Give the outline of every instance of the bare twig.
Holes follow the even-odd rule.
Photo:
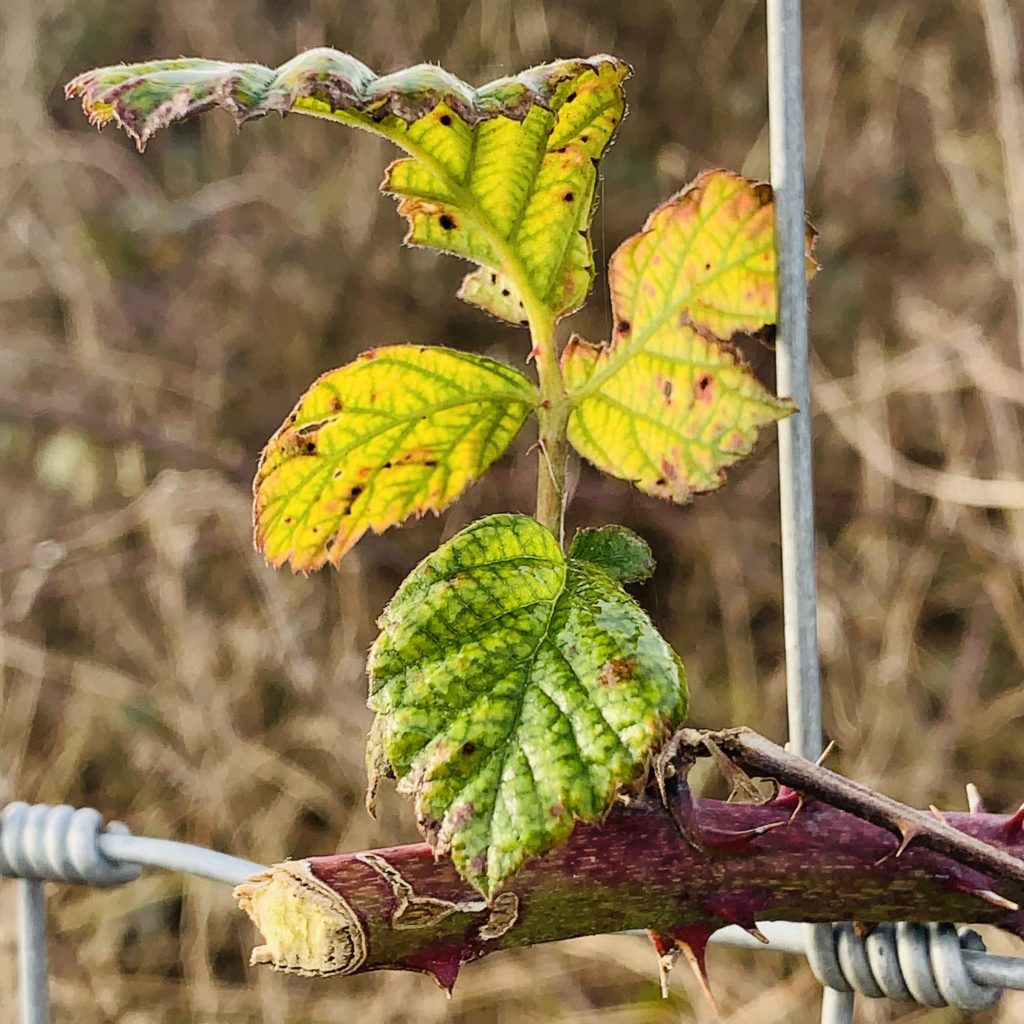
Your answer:
[[[702,750],[710,755],[717,748],[746,773],[771,778],[805,796],[820,800],[894,833],[900,839],[894,855],[899,856],[911,843],[927,848],[989,875],[1024,883],[1024,860],[953,827],[929,813],[914,809],[817,764],[792,754],[750,729],[738,728],[713,732],[685,729],[679,734],[680,751],[698,753]]]

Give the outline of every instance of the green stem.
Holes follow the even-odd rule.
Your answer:
[[[571,406],[566,394],[555,342],[555,321],[547,309],[539,304],[527,309],[538,374],[541,399],[538,409],[539,433],[539,450],[536,517],[562,544],[564,537],[564,514],[566,494],[567,424]]]
[[[471,192],[463,183],[453,179],[448,169],[431,154],[402,133],[393,134],[377,129],[411,156],[425,165],[446,185],[458,205],[488,240],[503,270],[513,282],[524,304],[529,324],[538,373],[541,402],[537,409],[539,424],[539,454],[536,517],[563,544],[564,538],[565,481],[568,449],[566,433],[569,415],[577,397],[567,396],[555,341],[555,319],[543,301],[536,294],[526,272],[507,239],[503,238],[486,218],[476,216],[477,203]]]

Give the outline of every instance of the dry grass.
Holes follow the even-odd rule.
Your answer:
[[[0,526],[0,798],[92,804],[143,833],[201,843],[264,861],[411,839],[408,813],[389,797],[376,823],[362,813],[363,661],[380,607],[417,559],[468,520],[489,511],[529,508],[534,458],[520,449],[445,517],[363,542],[339,571],[298,580],[264,568],[249,547],[247,486],[257,451],[309,380],[371,345],[427,339],[522,358],[524,339],[452,299],[461,266],[397,246],[403,228],[387,201],[371,198],[388,154],[383,143],[301,119],[260,122],[239,135],[216,115],[157,139],[142,160],[118,134],[95,135],[59,92],[64,80],[88,66],[182,52],[279,62],[305,46],[333,43],[383,70],[430,58],[477,82],[555,56],[611,51],[635,63],[629,118],[607,163],[595,237],[606,255],[654,205],[705,165],[768,172],[762,7],[752,0],[602,5],[494,0],[355,3],[227,1],[4,0],[0,14],[0,335],[0,467],[5,511]],[[840,744],[839,768],[911,802],[963,807],[962,783],[974,780],[998,810],[1019,803],[1024,726],[1024,450],[1022,146],[1021,15],[1003,0],[949,5],[864,0],[807,7],[806,52],[810,201],[824,270],[813,287],[822,653],[827,689],[827,730]],[[335,982],[285,979],[244,966],[252,934],[221,886],[154,873],[116,892],[51,889],[54,1019],[126,1022],[245,1021],[710,1021],[713,1017],[682,970],[666,1003],[657,997],[653,955],[635,938],[603,937],[504,955],[467,970],[450,1004],[421,977],[393,974]],[[778,738],[785,722],[774,458],[770,441],[724,490],[680,511],[642,498],[584,468],[578,475],[573,523],[625,522],[651,538],[661,567],[644,598],[690,667],[697,725],[748,723]],[[815,1020],[815,987],[804,965],[786,958],[714,951],[711,967],[728,1022]],[[12,992],[10,886],[0,886],[0,992]],[[862,1021],[952,1021],[951,1014],[879,1004],[861,1007]],[[605,334],[607,290],[572,325],[593,338]],[[1024,997],[1009,996],[990,1020],[1013,1021]]]

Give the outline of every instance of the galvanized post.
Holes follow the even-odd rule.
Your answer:
[[[775,194],[779,305],[776,363],[779,394],[793,398],[799,411],[779,425],[780,496],[789,734],[792,751],[815,759],[822,750],[821,699],[817,636],[816,573],[809,374],[807,298],[804,233],[805,207],[800,0],[767,0],[768,73],[771,180]],[[825,989],[822,1007],[822,1024],[848,1024],[852,1020],[853,994]]]
[[[821,707],[816,620],[815,539],[812,475],[805,244],[804,152],[799,0],[767,0],[771,180],[775,194],[779,292],[778,331],[776,357],[779,394],[792,397],[799,411],[779,424],[782,551],[790,738],[793,751],[811,759],[821,754]]]
[[[49,1024],[48,974],[48,956],[46,932],[45,900],[42,883],[34,880],[19,879],[17,883],[18,903],[18,955],[20,986],[20,1024]]]

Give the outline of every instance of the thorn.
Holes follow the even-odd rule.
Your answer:
[[[763,944],[768,944],[768,940],[759,929],[754,915],[763,910],[769,901],[764,893],[735,891],[715,894],[704,900],[704,905],[717,917],[731,924],[737,925]]]
[[[999,828],[1008,842],[1013,842],[1019,840],[1024,832],[1024,804],[1022,804],[1015,813],[1005,820]]]
[[[995,906],[1009,911],[1015,913],[1020,910],[1020,904],[1006,898],[991,890],[976,890],[972,893],[979,898]]]
[[[787,824],[792,824],[798,815],[804,808],[806,806],[806,802],[803,796],[798,794],[796,805],[789,817]]]
[[[527,357],[527,363],[536,360],[540,354],[540,350],[539,346],[534,346],[531,350]]]
[[[966,784],[966,790],[969,812],[972,814],[986,813],[986,809],[981,796],[976,786],[972,783]]]
[[[755,838],[770,831],[788,825],[792,819],[786,819],[767,823],[746,830],[732,831],[710,827],[703,827],[700,832],[700,837],[703,841],[705,846],[715,849],[724,850],[742,850]]]
[[[933,816],[941,823],[946,824],[946,820],[942,811],[933,804],[929,804],[929,810]]]
[[[789,807],[793,808],[787,823],[792,823],[800,812],[806,807],[814,803],[813,798],[809,798],[788,786],[784,785],[779,787],[778,793],[769,805],[784,808]]]
[[[832,753],[836,745],[835,740],[831,740],[816,760],[815,762],[816,766],[821,767]]]
[[[917,830],[910,827],[902,826],[900,833],[901,838],[897,847],[874,862],[874,866],[879,866],[887,861],[891,859],[898,859],[904,854],[914,839],[918,837],[919,833]]]
[[[701,987],[715,1015],[721,1017],[721,1010],[710,987],[709,979],[707,974],[705,957],[708,940],[715,929],[708,926],[694,925],[676,929],[673,933],[677,947],[682,953],[693,970]]]
[[[437,983],[445,992],[450,1000],[454,986],[463,963],[463,947],[450,947],[448,948],[417,954],[403,958],[396,965],[402,968],[431,975]]]
[[[770,802],[772,806],[784,807],[792,805],[800,806],[803,802],[803,797],[796,790],[784,785],[779,788],[774,800]]]
[[[663,999],[667,999],[669,995],[669,974],[674,966],[679,954],[679,950],[674,950],[658,958],[658,963],[660,990]]]
[[[912,841],[920,834],[915,830],[909,829],[901,833],[902,837],[900,842],[893,856],[897,859],[901,857],[906,852]]]
[[[662,998],[668,998],[669,992],[669,975],[675,965],[679,955],[679,951],[673,936],[663,936],[649,929],[648,934],[658,955],[658,966],[660,986]]]

